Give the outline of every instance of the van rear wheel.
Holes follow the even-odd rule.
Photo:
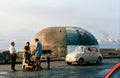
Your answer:
[[[99,57],[96,62],[96,63],[101,64],[102,63],[102,59],[103,58]]]
[[[8,63],[8,60],[5,60],[4,62],[5,64]]]
[[[79,63],[77,64],[81,66],[84,65],[84,59],[80,58],[77,63]]]

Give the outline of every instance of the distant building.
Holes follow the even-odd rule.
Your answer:
[[[79,27],[49,27],[45,29],[44,29],[36,34],[32,40],[31,43],[31,51],[34,51],[35,42],[34,41],[35,38],[39,38],[39,39],[42,43],[43,44],[43,48],[44,50],[48,50],[48,49],[52,51],[52,55],[58,57],[65,57],[66,54],[71,51],[75,49],[76,46],[83,45],[98,45],[98,43],[95,37],[89,32]]]

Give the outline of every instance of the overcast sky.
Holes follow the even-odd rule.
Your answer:
[[[22,39],[26,38],[31,39],[36,33],[42,29],[47,27],[48,26],[76,26],[81,27],[91,32],[97,39],[114,38],[120,38],[120,0],[0,0],[0,39],[3,39],[8,38],[11,40],[15,38],[15,37],[18,38]]]

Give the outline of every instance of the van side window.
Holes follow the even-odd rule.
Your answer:
[[[98,52],[97,48],[93,48],[93,52]]]
[[[97,48],[93,47],[88,47],[88,52],[98,52]]]
[[[88,52],[91,52],[92,50],[89,46],[88,48]]]

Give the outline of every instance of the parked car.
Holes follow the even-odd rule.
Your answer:
[[[6,62],[10,61],[10,55],[9,51],[4,51],[0,53],[0,63],[8,63]]]
[[[117,64],[108,72],[104,78],[120,78],[120,63]]]
[[[94,46],[80,46],[78,47],[72,52],[66,55],[66,56],[65,60],[68,65],[70,65],[74,62],[76,62],[80,65],[82,65],[86,62],[91,62],[102,63],[103,58],[98,47]]]

